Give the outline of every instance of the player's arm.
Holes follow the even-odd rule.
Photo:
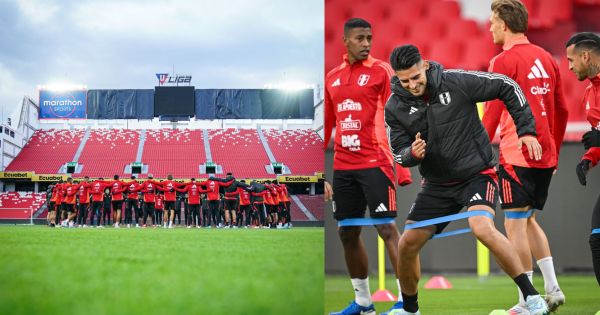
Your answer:
[[[188,185],[186,185],[182,187],[181,188],[176,186],[174,188],[176,191],[184,193],[187,192],[190,186]]]
[[[489,101],[497,98],[501,99],[512,118],[516,127],[519,140],[518,146],[525,144],[529,153],[529,157],[539,161],[542,156],[542,149],[536,137],[537,136],[535,122],[531,109],[520,87],[516,82],[505,75],[500,74],[474,71],[461,71],[451,73],[449,77],[454,83],[471,96],[473,104],[478,102]]]
[[[395,162],[404,167],[411,167],[420,164],[422,157],[420,158],[413,154],[412,145],[413,141],[408,132],[400,122],[393,111],[392,107],[386,105],[385,110],[385,121],[387,129],[390,148]],[[420,146],[418,150],[422,150]]]
[[[554,91],[555,108],[554,109],[554,118],[553,125],[550,130],[554,138],[555,145],[556,149],[557,159],[558,159],[560,152],[561,147],[566,129],[568,121],[568,108],[563,92],[562,82],[558,68],[554,62],[555,67],[556,79],[556,83]]]
[[[327,147],[332,135],[333,129],[335,125],[335,115],[332,100],[329,91],[330,86],[328,84],[328,80],[326,80],[325,87],[324,110],[324,148],[328,148]]]

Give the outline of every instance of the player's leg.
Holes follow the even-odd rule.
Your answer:
[[[596,203],[593,210],[592,221],[592,233],[590,234],[589,241],[590,247],[592,254],[593,265],[597,281],[600,286],[600,195],[599,195]]]
[[[434,227],[426,227],[422,228],[405,231],[400,238],[398,249],[397,269],[399,273],[398,277],[401,287],[402,308],[408,312],[415,313],[419,310],[418,301],[418,285],[421,275],[419,254],[421,249],[432,236],[435,229]],[[407,221],[408,224],[414,221]]]
[[[533,286],[526,273],[520,259],[513,259],[517,254],[516,250],[508,239],[496,229],[492,218],[481,216],[473,216],[468,219],[469,225],[475,237],[485,245],[495,257],[496,261],[506,274],[510,276],[519,288],[524,298],[528,311],[532,314],[545,314],[548,310],[546,302],[542,299],[538,292]],[[479,175],[467,183],[462,197],[467,207],[468,211],[479,210],[484,210],[494,214],[498,199],[498,188],[492,176],[484,175]]]
[[[340,312],[330,314],[343,314],[350,308],[362,308],[361,314],[376,314],[372,302],[370,292],[368,274],[368,261],[365,244],[360,236],[362,228],[359,226],[342,226],[338,228],[338,234],[343,246],[345,261],[354,291],[355,299],[347,309]],[[334,170],[333,187],[334,191],[333,200],[333,208],[334,218],[338,221],[351,218],[360,218],[364,217],[367,201],[358,182],[355,177],[357,171],[342,171]]]
[[[175,214],[175,210],[171,207],[171,209],[169,211],[169,219],[170,217],[169,224],[169,228],[173,228],[173,223]]]

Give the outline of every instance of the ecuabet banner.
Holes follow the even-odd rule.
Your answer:
[[[39,118],[42,119],[81,119],[86,118],[87,98],[87,90],[76,90],[60,91],[42,90],[39,90],[39,103],[40,109]]]

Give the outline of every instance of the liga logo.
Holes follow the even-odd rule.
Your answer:
[[[40,90],[40,97],[39,101],[40,107],[40,118],[85,118],[86,112],[86,103],[87,91],[83,90],[76,90],[60,92],[43,90]]]
[[[191,81],[192,76],[190,75],[178,75],[172,76],[167,73],[156,73],[156,76],[159,82],[159,85],[163,85],[166,83],[178,84],[179,83],[188,83],[188,85]]]

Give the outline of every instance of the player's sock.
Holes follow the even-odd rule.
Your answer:
[[[412,296],[407,295],[403,293],[402,293],[403,305],[404,310],[408,312],[415,313],[419,310],[418,304],[418,293]]]
[[[401,292],[401,287],[399,279],[396,279],[396,281],[398,289],[398,301],[403,301],[402,295]]]
[[[556,276],[552,257],[548,256],[537,261],[537,263],[542,273],[544,281],[544,288],[546,293],[555,292],[559,287]]]
[[[524,305],[526,303],[522,293],[519,287],[517,287],[517,289],[519,297],[519,303],[520,305]],[[526,271],[525,273],[527,276],[530,282],[533,283],[532,279],[533,275],[533,271]]]
[[[356,303],[362,306],[368,306],[372,304],[369,286],[368,277],[366,279],[352,278],[351,280],[355,293],[355,299]]]
[[[540,295],[537,291],[533,286],[528,277],[525,273],[523,273],[518,276],[514,278],[513,279],[521,291],[525,300],[526,300],[528,296],[533,295]]]
[[[593,266],[598,284],[600,285],[600,233],[595,233],[597,234],[591,234],[589,238],[589,242],[592,254],[593,264]]]

